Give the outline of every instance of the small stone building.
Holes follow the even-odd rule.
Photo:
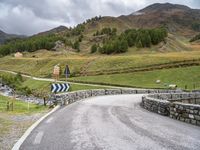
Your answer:
[[[23,57],[23,54],[19,52],[15,53],[14,56],[15,58],[19,58]]]

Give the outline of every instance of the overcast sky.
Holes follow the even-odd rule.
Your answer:
[[[200,0],[0,0],[0,30],[3,30],[4,32],[11,33],[29,35],[48,30],[55,27],[60,26],[58,25],[73,26],[82,22],[87,19],[92,17],[101,15],[102,16],[116,16],[129,14],[142,8],[150,4],[160,2],[158,3],[163,3],[167,2],[187,5],[193,8],[200,8]]]

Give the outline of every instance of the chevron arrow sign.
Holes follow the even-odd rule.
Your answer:
[[[67,92],[69,90],[70,86],[68,83],[53,83],[51,86],[51,92],[54,93],[63,92]]]

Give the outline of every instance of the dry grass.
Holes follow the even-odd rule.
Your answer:
[[[144,49],[144,50],[140,52],[132,50],[132,52],[116,55],[103,55],[97,54],[93,55],[85,54],[80,54],[68,52],[52,52],[44,50],[32,53],[26,53],[24,58],[15,58],[11,56],[8,56],[0,59],[0,69],[10,70],[36,76],[45,77],[51,77],[53,66],[59,63],[64,70],[65,64],[68,64],[72,73],[79,73],[83,69],[87,71],[92,71],[111,70],[122,69],[132,67],[132,68],[137,67],[142,67],[150,65],[154,65],[159,64],[185,60],[200,59],[200,50],[183,51],[175,52],[166,52],[148,51]]]

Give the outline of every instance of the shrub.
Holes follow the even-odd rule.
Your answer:
[[[97,51],[98,47],[95,43],[94,45],[91,46],[91,53],[95,53]]]
[[[200,34],[199,34],[195,36],[190,40],[190,42],[194,42],[195,41],[200,40]]]

